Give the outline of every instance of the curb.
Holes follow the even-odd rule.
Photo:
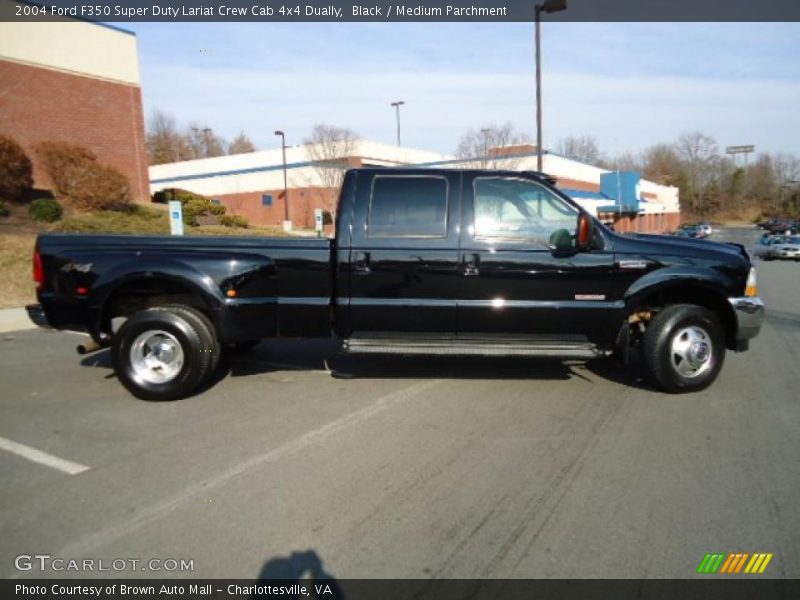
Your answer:
[[[5,333],[23,330],[35,329],[36,325],[30,320],[24,307],[18,308],[0,309],[0,333]]]

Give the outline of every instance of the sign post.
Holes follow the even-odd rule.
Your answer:
[[[179,201],[169,201],[168,205],[169,207],[170,228],[172,236],[184,236],[184,226],[182,216],[182,203]]]
[[[739,145],[737,146],[729,146],[725,148],[726,153],[733,156],[734,166],[736,166],[736,158],[735,158],[737,154],[744,154],[744,158],[745,168],[748,164],[748,158],[750,153],[754,152],[756,146],[752,145]]]
[[[317,233],[317,237],[321,237],[323,229],[323,210],[319,208],[315,209],[314,208],[315,228]]]

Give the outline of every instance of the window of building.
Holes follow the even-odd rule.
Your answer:
[[[273,204],[273,199],[272,195],[267,194],[263,194],[265,195],[262,195],[262,205],[265,206],[272,206]]]
[[[446,178],[438,176],[376,176],[373,183],[369,209],[367,232],[370,237],[446,237],[447,223],[447,202],[448,188]]]

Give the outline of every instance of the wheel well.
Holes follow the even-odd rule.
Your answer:
[[[106,334],[112,333],[112,321],[119,317],[127,318],[139,311],[169,304],[180,304],[194,308],[205,314],[213,322],[212,314],[208,306],[193,288],[180,282],[162,279],[137,279],[123,284],[116,289],[105,302],[102,314],[101,329]]]
[[[630,313],[633,317],[638,314],[651,312],[655,313],[667,306],[677,304],[691,304],[704,307],[714,312],[718,317],[723,328],[727,347],[732,350],[735,344],[736,324],[736,316],[726,297],[706,287],[694,285],[676,285],[657,290],[640,298],[633,303]]]

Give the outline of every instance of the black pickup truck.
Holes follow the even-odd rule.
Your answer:
[[[82,348],[87,351],[109,346],[118,379],[135,397],[170,400],[189,395],[213,373],[223,350],[243,350],[264,338],[337,337],[345,352],[441,355],[502,355],[588,359],[616,354],[627,361],[631,347],[636,349],[646,375],[655,387],[671,392],[695,391],[710,385],[721,369],[726,349],[742,352],[760,329],[765,309],[757,295],[755,271],[743,246],[654,235],[619,235],[610,231],[554,187],[547,175],[504,171],[409,169],[356,169],[347,172],[340,192],[335,239],[224,237],[147,237],[100,235],[40,235],[36,245],[33,268],[40,303],[27,308],[37,325],[87,332],[93,341]]]

